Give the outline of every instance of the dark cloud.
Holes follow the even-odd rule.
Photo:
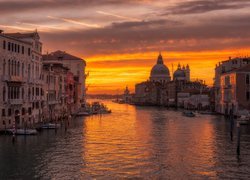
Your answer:
[[[243,8],[250,7],[250,2],[246,0],[236,0],[238,1],[232,0],[195,0],[193,1],[182,2],[177,4],[176,5],[176,6],[167,9],[167,13],[164,13],[164,15],[175,14],[183,14],[181,15],[188,14],[205,13],[207,12],[219,10],[227,10],[231,9],[232,10],[239,9]]]
[[[44,33],[42,35],[45,44],[49,44],[48,49],[55,47],[62,49],[75,49],[75,53],[79,54],[82,53],[89,55],[94,54],[128,53],[143,52],[148,51],[171,50],[191,51],[196,50],[215,50],[231,48],[239,48],[250,47],[250,27],[249,16],[222,17],[219,19],[210,19],[194,25],[190,24],[186,24],[164,20],[159,20],[151,21],[115,23],[108,27],[98,29],[94,29],[78,32],[72,32]],[[66,43],[61,43],[63,38]]]
[[[5,0],[7,1],[0,1],[0,10],[1,14],[14,14],[26,11],[43,10],[53,9],[57,10],[61,8],[67,9],[65,8],[79,7],[84,9],[85,8],[96,6],[109,6],[126,5],[140,3],[145,1],[143,0],[125,0],[127,1],[121,0],[71,0],[22,0],[17,0],[11,1]]]

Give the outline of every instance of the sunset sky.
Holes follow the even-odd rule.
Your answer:
[[[250,51],[250,0],[244,0],[132,0],[0,0],[0,28],[7,32],[13,32],[34,31],[36,28],[40,34],[44,53],[54,51],[60,49],[81,57],[85,59],[87,63],[87,70],[90,74],[87,80],[89,93],[121,93],[127,84],[132,91],[134,84],[148,79],[151,67],[155,64],[159,51],[161,51],[166,64],[172,73],[172,63],[175,69],[179,62],[182,64],[189,64],[191,69],[191,78],[196,78],[203,79],[210,85],[212,84],[215,64],[220,61],[225,60],[230,56],[247,56]]]

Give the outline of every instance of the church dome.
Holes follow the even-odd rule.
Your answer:
[[[185,77],[186,76],[184,71],[180,69],[177,69],[174,73],[174,78],[181,77]]]
[[[181,68],[180,64],[179,64],[177,69],[174,73],[173,76],[174,80],[186,80],[186,74],[185,67]]]
[[[151,77],[157,75],[165,75],[169,76],[170,75],[169,70],[164,64],[156,64],[151,70]]]
[[[157,64],[153,66],[152,70],[151,68],[150,80],[155,81],[166,81],[170,80],[170,73],[168,67],[165,65],[164,64],[163,59],[161,54],[160,53],[157,60]]]

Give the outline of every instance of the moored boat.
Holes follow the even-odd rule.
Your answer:
[[[237,123],[238,121],[240,125],[248,125],[250,122],[250,118],[246,116],[242,115],[237,119]]]
[[[87,116],[91,115],[91,113],[84,111],[80,111],[74,115],[79,116]]]
[[[15,133],[15,135],[37,135],[38,133],[39,132],[35,129],[18,129],[14,130],[12,129],[8,129],[5,131],[9,133],[7,134],[13,134],[14,131]]]
[[[187,117],[195,117],[195,114],[191,111],[183,111],[183,113],[182,114]]]
[[[43,124],[41,127],[41,129],[56,129],[60,127],[60,124],[50,123],[46,123],[48,124]]]
[[[18,135],[37,135],[38,133],[36,129],[17,129],[15,134]]]

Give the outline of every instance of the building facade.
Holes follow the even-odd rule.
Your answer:
[[[138,105],[158,105],[172,107],[176,107],[187,108],[192,106],[193,109],[198,109],[198,108],[202,109],[209,106],[209,102],[206,100],[210,98],[207,94],[208,89],[204,82],[196,80],[197,81],[190,81],[190,70],[189,65],[183,66],[182,67],[179,63],[177,68],[173,74],[172,81],[169,71],[168,67],[164,63],[163,58],[161,54],[159,54],[156,65],[154,65],[151,71],[150,75],[149,80],[135,85],[135,94],[133,98],[134,103]],[[201,102],[197,102],[197,100],[200,96]]]
[[[74,76],[74,80],[79,83],[78,84],[76,88],[78,90],[77,94],[78,98],[76,103],[80,106],[85,103],[86,97],[86,89],[85,82],[87,75],[85,72],[86,62],[82,59],[78,57],[72,55],[63,51],[56,51],[51,53],[43,55],[43,59],[44,61],[48,61],[61,62],[65,67],[69,68],[70,72],[72,72]]]
[[[43,102],[41,91],[42,93],[42,83],[40,77],[41,73],[42,53],[42,43],[40,42],[40,38],[37,32],[29,33],[6,33],[0,32],[0,58],[1,66],[0,70],[1,78],[0,89],[1,93],[2,101],[0,101],[1,112],[1,116],[0,129],[13,127],[14,122],[17,127],[29,126],[33,126],[36,122],[40,121],[41,108],[42,100]]]
[[[0,30],[0,98],[1,96],[0,107],[1,111],[0,118],[0,130],[7,129],[15,127],[20,128],[33,128],[37,123],[41,123],[45,121],[51,121],[60,119],[63,115],[68,115],[77,111],[81,104],[85,102],[85,77],[86,79],[85,68],[86,64],[85,61],[72,55],[66,53],[62,51],[57,51],[47,56],[42,56],[42,44],[39,35],[37,31],[30,33],[4,33]]]
[[[238,110],[241,109],[247,108],[245,103],[241,105],[237,104],[240,102],[245,102],[245,101],[243,97],[240,96],[246,96],[246,92],[245,87],[242,89],[244,82],[246,82],[246,77],[242,71],[242,68],[247,75],[247,68],[250,63],[250,58],[244,57],[246,58],[230,58],[217,64],[215,69],[214,88],[215,111],[222,114],[228,115],[229,112],[232,108],[236,114]],[[242,82],[239,81],[239,78],[241,78]]]
[[[220,85],[221,90],[220,93],[221,95],[219,101],[220,109],[220,113],[224,114],[228,114],[232,110],[234,114],[239,114],[243,111],[249,111],[250,113],[250,65],[246,65],[246,66],[236,69],[226,73],[222,74],[220,78],[221,86]]]

